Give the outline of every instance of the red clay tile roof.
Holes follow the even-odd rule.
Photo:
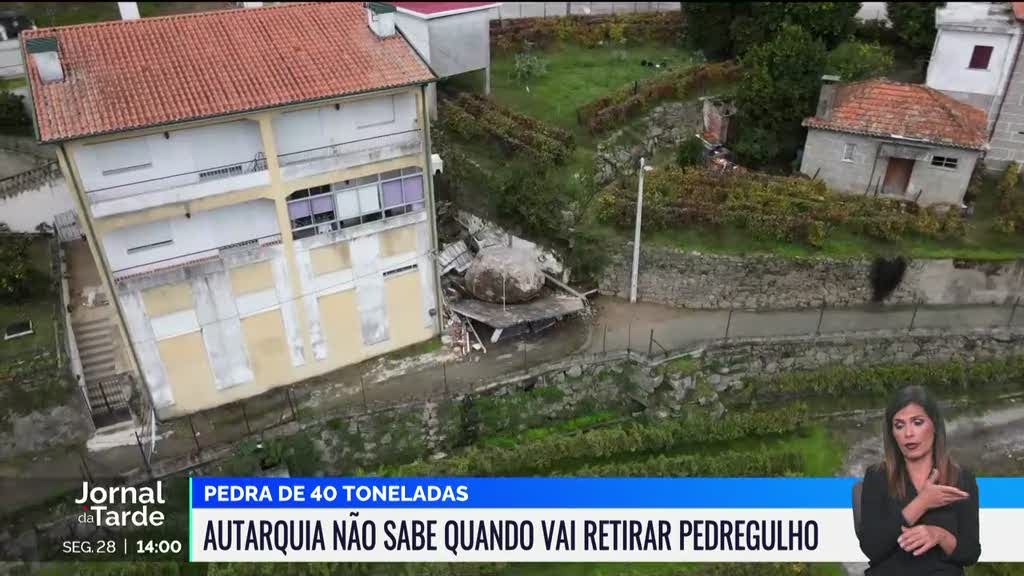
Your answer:
[[[32,38],[56,36],[66,80],[44,85],[34,65],[27,66],[40,141],[50,142],[285,105],[432,81],[433,73],[400,34],[381,40],[368,28],[366,11],[359,2],[300,4],[188,14],[25,31],[20,35],[23,43]]]
[[[802,122],[805,127],[891,138],[896,137],[925,140],[933,143],[978,150],[984,149],[987,141],[986,114],[983,110],[956,100],[938,91],[923,85],[901,83],[880,79],[873,79],[838,86],[830,120],[811,116]]]
[[[501,3],[495,2],[390,2],[391,5],[401,9],[428,17],[434,16],[448,12],[459,11],[469,11],[475,9],[480,9],[486,7],[498,6]]]

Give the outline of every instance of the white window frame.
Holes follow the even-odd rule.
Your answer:
[[[420,211],[426,209],[427,195],[426,175],[418,165],[380,174],[376,174],[343,182],[297,190],[292,194],[316,188],[326,187],[328,191],[289,200],[288,205],[305,202],[310,202],[310,198],[323,196],[331,198],[334,214],[333,220],[318,223],[314,221],[307,225],[296,227],[289,216],[289,221],[293,238],[298,239],[357,226],[380,220],[385,220],[407,213]],[[422,178],[422,199],[406,201],[403,189],[403,204],[384,208],[383,184],[395,181],[411,180],[415,178]],[[356,201],[358,216],[343,218],[338,208],[338,195],[348,192],[356,192]],[[376,207],[364,209],[362,205],[362,197],[357,191],[374,185],[377,200]]]
[[[851,163],[855,161],[854,159],[854,155],[856,147],[856,143],[850,143],[846,142],[844,145],[842,155],[842,161]]]
[[[959,157],[951,156],[932,155],[930,162],[932,167],[948,170],[957,170],[959,166]]]

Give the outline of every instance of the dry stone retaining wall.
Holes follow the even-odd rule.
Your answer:
[[[835,307],[855,306],[871,302],[874,294],[871,278],[873,260],[812,257],[793,258],[770,255],[735,256],[692,252],[659,247],[642,247],[638,285],[638,300],[681,307],[705,309],[728,308],[755,309],[778,309],[816,307],[824,304]],[[910,261],[902,280],[884,302],[890,304],[909,304],[918,301],[923,304],[959,305],[972,304],[1011,304],[1024,294],[1024,260],[993,262],[973,262],[948,259]],[[625,298],[629,295],[632,260],[632,243],[612,259],[600,281],[600,293]]]

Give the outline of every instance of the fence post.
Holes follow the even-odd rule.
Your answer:
[[[819,317],[816,329],[815,335],[820,337],[821,331],[821,327],[823,319],[823,315],[825,310],[826,304],[825,300],[823,298],[822,304],[820,310]]]
[[[87,461],[84,456],[81,450],[79,450],[78,453],[83,470],[89,482],[92,483],[93,481],[93,477],[89,468]]]
[[[1019,295],[1015,300],[1007,325],[1007,327],[1011,327],[1014,319],[1015,313],[1020,301]]]
[[[360,383],[361,393],[364,405],[364,411],[368,412],[368,404],[365,391],[365,386],[363,376],[361,373],[359,377]]]
[[[247,430],[247,434],[251,435],[252,433],[251,427],[247,416],[247,412],[244,401],[241,404],[241,409]]]
[[[297,411],[293,400],[291,394],[291,388],[285,388],[285,393],[292,415],[293,421],[297,421]]]
[[[920,300],[916,300],[914,309],[911,320],[910,325],[908,330],[911,331],[915,328],[914,327],[918,310],[920,304]]]
[[[630,357],[631,353],[631,321],[628,325],[627,340],[627,359]]]
[[[443,381],[443,385],[444,393],[446,398],[450,398],[450,393],[448,388],[447,379],[446,364],[446,360],[442,360]]]
[[[201,447],[198,441],[197,434],[194,425],[193,418],[190,413],[188,418],[190,427],[194,442],[196,447],[197,453],[201,452]]]
[[[604,324],[603,347],[603,356],[607,356],[607,336],[608,328],[607,323]]]
[[[648,360],[652,357],[654,338],[653,339],[654,331],[653,327],[650,331],[649,345],[648,354]]]
[[[730,328],[731,328],[731,321],[733,313],[733,308],[730,308],[729,311],[727,322],[726,331],[725,330],[724,340],[728,340]]]
[[[135,437],[143,462],[143,463],[147,470],[148,475],[152,478],[152,471],[147,458],[139,436],[137,431],[134,432]]]

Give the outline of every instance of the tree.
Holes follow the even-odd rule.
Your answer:
[[[704,145],[700,139],[695,136],[692,136],[681,142],[676,151],[676,163],[679,167],[684,168],[691,166],[698,166],[703,164],[705,150]]]
[[[930,53],[934,42],[936,32],[935,25],[935,13],[936,9],[944,6],[945,2],[886,2],[886,12],[894,30],[905,46],[918,55],[924,55]]]
[[[31,120],[26,111],[24,104],[24,97],[10,92],[4,91],[0,93],[0,133],[22,135],[31,133]]]
[[[19,302],[31,295],[34,287],[38,284],[40,274],[32,267],[28,251],[31,241],[28,236],[15,236],[0,240],[0,300]]]
[[[892,48],[880,46],[880,44],[851,40],[842,43],[829,53],[826,62],[826,73],[839,76],[843,82],[855,81],[883,76],[891,70],[894,64],[894,54]]]
[[[788,159],[795,151],[803,136],[801,121],[813,112],[820,88],[820,79],[825,67],[826,53],[823,43],[799,26],[784,24],[773,40],[750,50],[743,60],[744,76],[740,83],[736,102],[739,110],[738,137],[735,149],[742,162],[758,164]]]
[[[827,48],[832,48],[853,35],[856,28],[856,14],[860,8],[860,3],[852,2],[818,2],[814,3],[780,2],[752,2],[750,6],[749,14],[737,16],[730,28],[730,33],[736,53],[742,55],[752,48],[768,41],[776,35],[783,25],[790,24],[802,27],[815,38],[821,40]]]
[[[751,2],[683,2],[681,8],[683,12],[687,38],[692,49],[702,51],[707,60],[722,60],[732,58],[735,54],[730,28],[733,21],[749,14]]]

